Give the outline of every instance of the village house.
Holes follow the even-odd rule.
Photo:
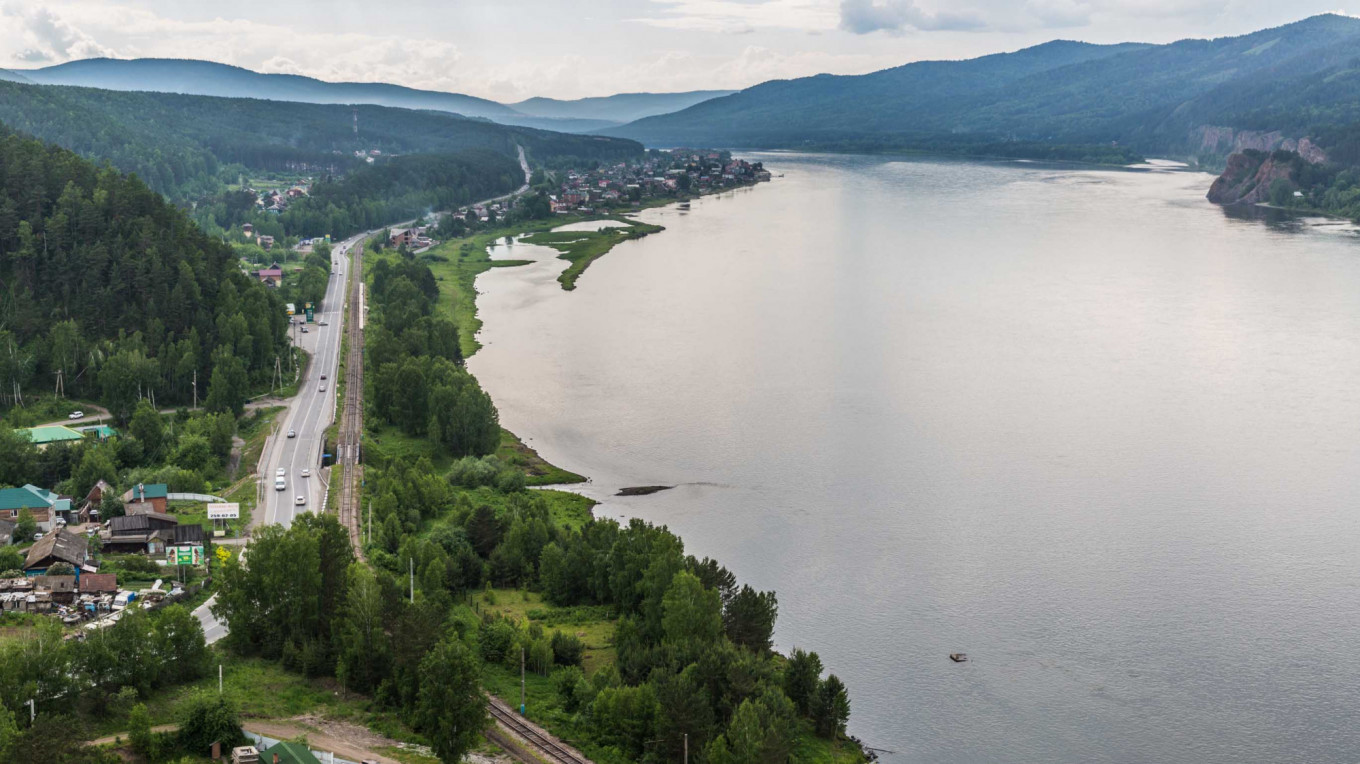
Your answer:
[[[18,488],[0,489],[0,518],[9,519],[18,519],[23,510],[27,509],[43,533],[51,531],[56,515],[69,513],[71,509],[71,499],[31,484]]]
[[[243,236],[248,239],[253,238],[254,232],[253,224],[249,223],[243,223],[241,227],[242,229]]]
[[[168,501],[168,484],[149,484],[139,483],[123,494],[121,498],[126,503],[150,502],[158,513],[165,513]]]
[[[273,236],[267,235],[262,235],[258,237],[258,242],[260,247],[267,251],[272,250],[275,240]]]
[[[44,450],[53,443],[81,441],[85,436],[66,426],[45,426],[15,430],[16,434],[22,434],[37,446],[39,450]]]
[[[174,540],[178,519],[174,516],[152,512],[146,514],[128,515],[112,518],[108,523],[108,529],[100,534],[103,551],[113,553],[134,553],[158,556],[165,554],[168,541]]]
[[[45,575],[49,568],[58,563],[70,564],[75,570],[75,575],[78,581],[88,558],[88,548],[86,538],[62,528],[47,534],[29,549],[24,568],[25,575],[31,577]]]
[[[283,279],[283,272],[280,266],[276,262],[268,268],[259,270],[256,274],[258,279],[263,283],[271,287],[276,287],[280,286]]]
[[[115,489],[105,481],[101,479],[90,490],[81,505],[74,519],[76,523],[98,522],[100,518],[100,510],[104,497],[115,495]],[[72,518],[67,518],[68,524]]]

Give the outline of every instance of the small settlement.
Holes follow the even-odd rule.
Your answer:
[[[0,489],[0,545],[25,545],[22,570],[0,571],[0,611],[53,614],[69,625],[119,612],[135,602],[148,609],[180,593],[159,580],[142,590],[120,589],[117,574],[100,571],[100,561],[106,555],[133,555],[147,558],[138,566],[170,579],[179,565],[204,565],[209,537],[201,524],[182,524],[167,508],[171,496],[165,484],[138,484],[121,495],[125,514],[101,522],[100,509],[105,495],[115,490],[100,480],[81,501],[31,484],[22,487]],[[14,537],[22,518],[31,518],[39,531],[32,539]]]

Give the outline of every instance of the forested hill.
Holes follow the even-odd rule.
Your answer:
[[[67,395],[101,399],[119,419],[128,415],[140,396],[152,396],[159,405],[191,402],[196,374],[199,400],[219,409],[239,412],[252,382],[267,381],[276,359],[287,347],[287,318],[278,297],[242,274],[230,247],[209,237],[182,213],[138,180],[80,158],[69,151],[0,129],[0,404],[12,403],[16,390],[53,389],[60,371]]]
[[[493,118],[515,116],[515,110],[497,102],[460,94],[416,89],[384,83],[328,82],[309,77],[289,74],[268,74],[210,61],[174,59],[123,59],[93,58],[73,61],[44,68],[17,72],[30,82],[49,85],[71,85],[123,91],[148,91],[325,104],[369,104],[421,110],[440,110],[468,116]]]
[[[1098,46],[1059,41],[1008,54],[951,62],[921,62],[861,76],[843,77],[822,76],[767,83],[672,114],[652,117],[604,133],[636,138],[652,145],[719,145],[753,147],[847,146],[862,147],[926,147],[991,140],[1126,145],[1138,151],[1195,154],[1203,149],[1223,151],[1231,146],[1205,145],[1205,126],[1263,131],[1290,130],[1299,138],[1315,125],[1354,119],[1360,96],[1360,19],[1326,15],[1240,37],[1183,41],[1165,45]]]
[[[482,148],[514,158],[520,145],[536,160],[550,161],[567,157],[605,161],[637,156],[643,148],[636,142],[598,136],[571,135],[467,119],[452,114],[374,106],[343,106],[110,90],[0,82],[0,123],[92,158],[108,160],[121,171],[134,172],[154,189],[176,200],[195,199],[218,192],[249,170],[345,173],[359,164],[353,152],[378,150],[384,154],[449,153]]]

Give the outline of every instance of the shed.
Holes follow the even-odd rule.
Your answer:
[[[88,573],[79,579],[78,583],[79,593],[95,595],[102,594],[112,594],[117,592],[116,574],[108,573]]]
[[[205,544],[206,536],[203,526],[198,524],[192,524],[188,525],[180,525],[173,528],[173,539],[170,543],[174,546],[192,546]]]
[[[16,430],[16,432],[24,434],[40,449],[44,449],[53,443],[79,441],[84,437],[81,433],[67,427],[58,425],[52,425]]]

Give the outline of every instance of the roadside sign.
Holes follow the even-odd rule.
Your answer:
[[[306,322],[312,322],[314,319],[314,307],[312,302],[307,302],[304,307],[305,307]]]
[[[208,519],[212,520],[233,519],[239,519],[240,515],[239,508],[239,503],[208,503],[206,506]]]
[[[171,547],[167,548],[167,563],[173,565],[197,565],[202,564],[204,553],[204,547],[200,545],[191,546]]]

